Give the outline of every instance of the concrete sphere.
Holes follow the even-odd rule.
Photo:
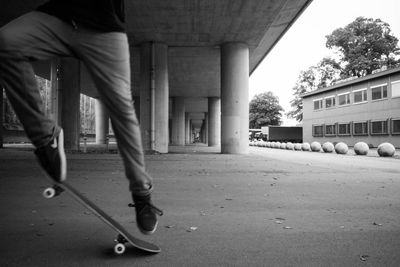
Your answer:
[[[392,144],[388,143],[383,143],[379,145],[377,150],[379,155],[379,156],[384,157],[392,157],[395,153],[395,148]]]
[[[330,153],[334,151],[334,145],[330,142],[325,142],[322,146],[323,151],[326,153]]]
[[[275,142],[275,148],[280,148],[281,147],[281,143],[279,142]]]
[[[347,144],[343,143],[344,142],[340,142],[336,144],[335,147],[335,152],[338,154],[347,154],[348,150],[348,148]]]
[[[310,151],[311,149],[310,144],[306,142],[302,144],[302,150],[305,151]]]
[[[286,145],[286,149],[291,150],[295,149],[294,148],[294,144],[290,142],[289,141]]]
[[[269,148],[271,147],[271,143],[267,141],[266,143],[266,147]]]
[[[311,150],[314,152],[320,152],[321,150],[321,144],[318,142],[315,141],[311,143]]]
[[[357,142],[354,146],[354,150],[357,155],[367,155],[369,150],[369,147],[367,143],[363,142]]]
[[[287,147],[286,143],[281,143],[280,149],[281,148],[282,149],[286,149],[286,145]]]
[[[302,150],[302,145],[300,143],[296,143],[294,146],[294,148],[297,152],[298,151]]]

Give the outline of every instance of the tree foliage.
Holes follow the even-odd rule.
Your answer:
[[[272,92],[266,92],[257,95],[252,99],[250,103],[249,118],[249,127],[254,129],[269,125],[281,125],[281,120],[283,108],[279,104],[279,98],[275,96]]]
[[[294,98],[291,102],[292,110],[286,114],[289,118],[294,118],[298,121],[302,121],[303,116],[302,111],[303,104],[301,96],[305,93],[329,86],[337,80],[352,77],[359,77],[371,74],[373,70],[385,67],[391,68],[400,64],[400,49],[398,46],[398,39],[392,35],[389,24],[378,19],[359,17],[354,21],[343,28],[336,29],[327,37],[326,46],[330,49],[338,51],[339,59],[325,58],[320,61],[316,66],[312,66],[307,70],[301,72],[295,86],[293,88],[293,92]]]
[[[341,69],[340,65],[330,58],[324,58],[315,66],[311,66],[307,71],[301,71],[295,86],[293,88],[293,94],[295,98],[290,102],[293,109],[286,114],[289,118],[293,118],[298,121],[302,121],[303,117],[302,108],[303,108],[302,97],[303,94],[316,90],[319,88],[329,86],[340,78]]]
[[[343,72],[343,76],[347,77],[354,76],[361,77],[372,73],[373,70],[381,68],[383,66],[391,67],[400,62],[395,57],[399,55],[398,40],[391,32],[390,25],[382,20],[369,18],[359,17],[356,20],[344,27],[334,30],[331,34],[326,36],[327,39],[326,46],[331,49],[337,49],[341,55],[341,60],[345,65]]]

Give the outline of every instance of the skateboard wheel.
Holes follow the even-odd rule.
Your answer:
[[[124,244],[120,243],[119,243],[115,245],[114,248],[114,252],[119,255],[123,254],[124,253],[126,248]]]
[[[53,188],[46,188],[43,192],[43,196],[48,199],[53,198],[56,194],[56,190]]]

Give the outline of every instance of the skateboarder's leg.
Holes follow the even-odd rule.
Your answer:
[[[133,194],[145,196],[151,193],[152,183],[152,178],[146,173],[142,145],[140,129],[133,105],[131,92],[130,77],[129,47],[125,34],[116,32],[108,33],[103,33],[87,32],[92,35],[87,38],[81,36],[80,45],[77,49],[79,57],[83,60],[96,85],[102,101],[109,112],[114,132],[116,136],[118,147],[123,160],[127,177],[130,183],[130,189]]]
[[[145,233],[153,233],[157,225],[156,213],[151,203],[152,179],[149,174],[145,171],[145,166],[140,129],[133,105],[131,87],[130,68],[129,47],[126,34],[114,32],[108,33],[99,33],[87,31],[88,36],[81,35],[77,39],[77,45],[75,48],[78,55],[84,62],[95,83],[102,100],[110,115],[119,150],[123,159],[126,175],[129,181],[132,194],[136,207],[138,227]]]
[[[38,148],[43,148],[54,141],[59,141],[61,129],[52,120],[47,117],[42,108],[42,101],[34,73],[30,61],[47,59],[56,55],[66,55],[70,52],[60,41],[62,34],[56,35],[62,33],[67,28],[65,23],[55,18],[40,12],[31,12],[11,22],[0,29],[0,85],[5,88],[7,96],[33,145]],[[65,177],[66,164],[64,159],[57,159],[60,166],[49,166],[52,161],[46,158],[42,159],[39,155],[42,164],[54,179],[61,180]],[[56,151],[53,149],[44,149],[44,157],[52,157],[52,153],[62,154],[65,152],[59,150],[59,145]]]
[[[140,129],[133,105],[130,81],[130,70],[129,47],[126,34],[117,32],[105,33],[88,32],[90,38],[83,35],[76,41],[80,43],[76,48],[78,55],[84,62],[95,83],[103,103],[109,112],[114,132],[116,136],[118,147],[122,157],[126,171],[126,175],[130,183],[130,189],[134,195],[139,195],[144,196],[151,193],[152,183],[152,179],[145,170],[145,166],[142,145]]]

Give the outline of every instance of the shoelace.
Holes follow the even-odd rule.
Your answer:
[[[163,211],[157,207],[155,206],[151,203],[145,203],[143,209],[147,206],[148,207],[154,212],[158,215],[161,216],[163,215]],[[129,203],[128,206],[131,207],[136,207],[134,203]]]

